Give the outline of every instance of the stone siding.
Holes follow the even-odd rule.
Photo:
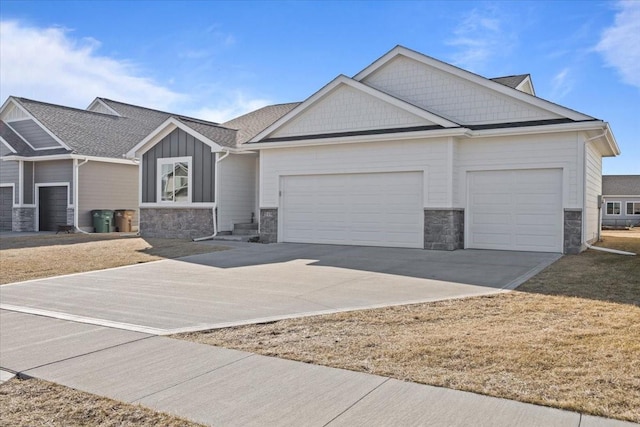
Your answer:
[[[36,207],[14,207],[12,214],[12,230],[18,232],[31,232],[35,231],[35,221]]]
[[[144,237],[171,238],[191,239],[213,235],[212,208],[140,208],[140,235]]]
[[[424,209],[424,248],[435,250],[455,250],[464,248],[464,209]]]
[[[577,254],[585,249],[582,245],[582,210],[579,209],[575,210],[571,210],[565,209],[564,214],[564,254]]]
[[[278,209],[274,208],[270,209],[260,209],[260,227],[259,231],[260,241],[266,243],[273,243],[277,242],[278,230]]]
[[[67,208],[66,223],[68,225],[74,225],[74,212],[75,212],[74,208]]]

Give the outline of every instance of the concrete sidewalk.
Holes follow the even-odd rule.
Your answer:
[[[565,411],[470,393],[400,381],[378,376],[274,358],[135,332],[77,323],[3,310],[0,314],[0,369],[16,372],[22,377],[35,377],[126,402],[137,403],[205,424],[231,426],[301,426],[387,426],[392,425],[415,426],[551,426],[583,427],[600,426],[621,427],[635,424],[593,417]]]

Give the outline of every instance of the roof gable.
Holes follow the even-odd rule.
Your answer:
[[[267,138],[290,138],[294,136],[327,135],[386,129],[414,128],[418,126],[451,127],[459,127],[458,124],[401,100],[355,81],[345,76],[339,76],[331,82],[256,136],[251,141],[257,141]]]
[[[561,118],[568,118],[574,120],[593,120],[593,118],[510,87],[402,47],[398,46],[356,75],[354,79],[462,124],[478,124],[520,122],[530,120],[549,120]]]
[[[126,158],[140,158],[146,152],[152,148],[164,138],[176,129],[180,129],[210,147],[212,152],[219,152],[224,151],[220,144],[206,136],[202,133],[196,130],[193,122],[189,123],[185,120],[177,117],[171,116],[142,139],[126,153]],[[227,129],[219,128],[229,132],[235,132]]]

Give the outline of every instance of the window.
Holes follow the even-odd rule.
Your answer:
[[[629,215],[640,215],[640,202],[626,202],[626,214]]]
[[[191,202],[191,157],[182,157],[180,158],[170,158],[158,159],[158,180],[157,184],[158,192],[158,201],[164,203],[170,202],[187,203]]]
[[[621,213],[621,202],[607,202],[606,205],[606,214],[609,215],[620,215]]]

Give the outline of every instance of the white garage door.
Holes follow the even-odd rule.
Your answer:
[[[282,208],[281,212],[282,242],[297,242],[419,248],[423,247],[423,181],[421,172],[340,174],[324,175],[290,176],[283,178]]]
[[[562,252],[562,173],[560,169],[536,169],[532,170],[468,172],[468,184],[467,247],[472,248],[550,252]]]

